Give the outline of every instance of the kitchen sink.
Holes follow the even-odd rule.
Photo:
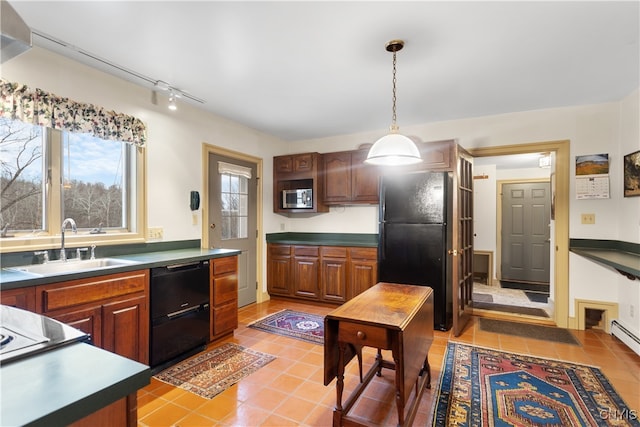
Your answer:
[[[42,276],[69,273],[73,273],[94,270],[105,269],[134,264],[137,262],[127,260],[112,258],[98,258],[100,259],[77,260],[67,260],[66,262],[58,261],[54,261],[42,264],[38,264],[6,268],[9,270],[18,271]]]

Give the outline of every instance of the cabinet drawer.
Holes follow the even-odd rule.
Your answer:
[[[294,254],[297,256],[305,256],[318,257],[319,255],[319,247],[315,246],[295,246],[294,249]]]
[[[391,341],[386,328],[346,322],[339,322],[338,341],[345,342],[357,345],[374,347],[381,349],[390,349],[391,345]]]
[[[36,293],[38,308],[44,313],[54,310],[88,303],[102,301],[111,298],[144,291],[148,282],[148,270],[132,272],[96,277],[91,279],[81,279],[57,284],[37,286]]]
[[[350,248],[350,254],[352,259],[362,259],[377,260],[377,248],[366,248]]]
[[[289,256],[291,252],[291,246],[287,245],[269,245],[269,251],[270,255],[284,255]]]
[[[347,248],[345,247],[335,247],[325,246],[321,248],[321,253],[323,257],[347,258]]]
[[[235,303],[230,303],[213,309],[213,316],[212,335],[215,337],[227,332],[231,332],[238,327],[237,304]]]
[[[212,269],[213,275],[218,275],[227,273],[236,272],[237,268],[237,256],[231,256],[229,257],[217,258],[212,260],[213,265]]]
[[[218,278],[214,278],[213,283],[213,301],[214,307],[224,303],[237,300],[237,277],[236,273],[231,275],[226,275]]]

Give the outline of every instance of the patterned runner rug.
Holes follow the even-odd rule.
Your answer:
[[[616,392],[599,369],[574,363],[543,359],[449,342],[435,404],[433,426],[614,426],[640,426],[637,412],[629,408]]]
[[[226,343],[221,346],[189,358],[157,374],[155,378],[172,385],[176,386],[205,398],[211,399],[226,389],[275,359],[272,355],[248,349],[233,343]]]
[[[324,344],[324,317],[317,315],[290,310],[286,309],[258,320],[248,325],[249,327],[309,342],[320,344]]]

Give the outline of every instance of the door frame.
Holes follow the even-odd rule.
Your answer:
[[[569,312],[569,205],[570,199],[569,194],[570,172],[570,140],[564,140],[475,148],[466,150],[474,157],[486,157],[506,155],[545,152],[555,152],[555,188],[551,189],[553,198],[555,194],[555,225],[554,242],[555,246],[554,269],[554,322],[559,327],[566,328],[570,325]]]
[[[498,197],[496,197],[496,234],[497,232],[496,241],[496,277],[500,282],[502,273],[501,269],[502,249],[502,230],[503,226],[502,209],[502,198],[498,196],[501,195],[503,191],[503,185],[508,184],[529,183],[542,182],[551,184],[550,178],[526,178],[520,179],[514,178],[512,179],[496,181],[496,189]],[[551,257],[551,246],[549,249]],[[554,261],[555,259],[555,253],[554,255]]]
[[[263,210],[263,180],[261,179],[263,174],[263,159],[232,150],[202,142],[202,158],[203,198],[208,198],[209,194],[209,171],[210,164],[209,160],[210,154],[215,154],[256,164],[257,192],[256,214],[256,224],[257,234],[255,243],[256,245],[256,278],[257,282],[256,297],[256,302],[259,303],[268,299],[268,295],[262,291],[263,287],[263,249],[264,245],[263,232],[263,218],[260,214]],[[205,199],[201,204],[202,212],[201,246],[204,248],[209,248],[209,238],[208,225],[211,221],[208,205],[208,201]]]

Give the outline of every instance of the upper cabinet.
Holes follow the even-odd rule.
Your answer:
[[[322,155],[318,153],[303,153],[298,154],[274,157],[274,176],[273,180],[274,190],[273,198],[274,212],[282,214],[299,213],[309,213],[328,212],[328,207],[323,202],[324,186],[322,167]]]
[[[379,167],[365,164],[364,161],[368,155],[368,150],[343,151],[342,152],[324,153],[324,175],[325,185],[324,202],[329,205],[334,204],[377,204],[379,200],[378,192],[380,171]]]
[[[455,152],[457,145],[455,140],[444,140],[417,144],[422,158],[421,163],[400,168],[369,165],[364,163],[369,150],[363,145],[357,150],[326,153],[306,153],[274,157],[274,212],[283,214],[296,213],[311,213],[328,212],[329,206],[334,205],[379,204],[379,177],[387,173],[429,171],[452,171],[455,166]]]

